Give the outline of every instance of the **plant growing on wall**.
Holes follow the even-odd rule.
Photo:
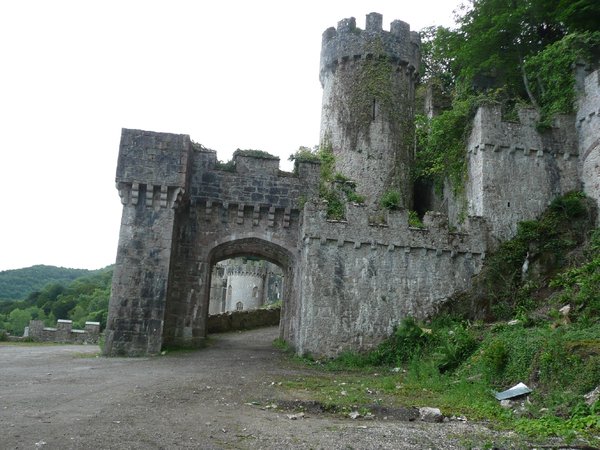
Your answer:
[[[335,159],[331,145],[327,139],[324,144],[311,150],[306,147],[300,147],[299,150],[289,157],[289,160],[297,162],[302,161],[316,161],[320,162],[320,168],[319,197],[327,202],[327,219],[340,220],[345,217],[345,206],[347,202],[360,203],[364,203],[365,197],[356,192],[356,184],[351,180],[340,173],[334,171],[335,165]]]

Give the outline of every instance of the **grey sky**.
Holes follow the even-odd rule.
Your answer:
[[[218,151],[219,160],[228,160],[236,148],[264,150],[280,156],[284,170],[289,168],[287,157],[301,145],[312,146],[318,144],[321,92],[318,77],[321,32],[344,18],[354,16],[362,29],[367,12],[382,12],[385,30],[395,18],[409,22],[413,31],[432,24],[451,26],[458,0],[382,1],[346,0],[314,1],[121,1],[9,0],[0,4],[0,124],[2,137],[0,155],[0,187],[4,201],[0,223],[0,270],[43,264],[82,268],[99,268],[114,262],[122,207],[113,184],[121,127],[189,134],[193,140]]]

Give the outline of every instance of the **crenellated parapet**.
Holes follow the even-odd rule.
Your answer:
[[[525,156],[561,158],[567,160],[572,157],[577,157],[577,148],[573,145],[575,136],[571,116],[555,116],[552,128],[541,133],[537,127],[540,117],[538,112],[532,108],[522,108],[518,111],[519,121],[502,121],[501,107],[497,106],[481,106],[477,112],[473,124],[473,128],[467,149],[468,153],[473,154],[480,152],[491,152],[495,153],[506,152],[511,154],[518,153]]]
[[[333,245],[339,247],[383,249],[389,252],[397,251],[407,253],[415,251],[432,252],[438,256],[445,254],[455,257],[460,254],[474,255],[483,258],[489,247],[490,241],[488,223],[480,217],[468,217],[460,231],[450,228],[447,215],[428,211],[423,218],[423,227],[412,227],[409,223],[409,215],[407,210],[383,211],[374,212],[363,206],[348,204],[345,221],[327,220],[325,207],[312,203],[305,206],[303,219],[303,239],[306,244],[316,240],[323,245]]]
[[[555,117],[550,129],[539,130],[539,112],[530,108],[522,108],[519,112],[519,121],[502,121],[500,106],[485,106],[479,108],[473,121],[473,127],[467,146],[467,166],[468,174],[465,191],[468,202],[468,214],[485,217],[489,221],[493,236],[500,240],[510,239],[516,233],[518,222],[537,218],[553,199],[570,191],[581,189],[578,173],[579,154],[573,117],[564,115]]]
[[[264,265],[260,264],[255,264],[251,262],[246,262],[248,263],[243,264],[227,266],[225,272],[227,276],[238,276],[260,278],[265,278],[267,274],[267,269]]]
[[[409,24],[399,20],[393,21],[390,26],[390,31],[383,31],[382,26],[382,15],[377,13],[369,13],[366,18],[366,26],[364,31],[356,27],[356,18],[349,18],[341,20],[336,28],[330,27],[323,33],[321,54],[320,73],[321,84],[324,84],[324,73],[334,71],[338,66],[350,61],[365,59],[388,59],[411,75],[417,76],[420,63],[420,35],[416,32],[411,32]]]
[[[320,164],[310,161],[298,161],[296,171],[292,173],[279,170],[279,158],[262,156],[237,152],[229,163],[223,164],[218,162],[214,151],[196,147],[192,155],[194,168],[190,181],[190,197],[192,205],[209,208],[217,204],[224,205],[224,209],[229,209],[229,205],[234,204],[239,208],[239,218],[245,218],[244,209],[251,208],[255,217],[265,208],[272,214],[277,210],[285,210],[288,217],[291,210],[298,210],[301,203],[307,199],[317,195],[320,172]]]

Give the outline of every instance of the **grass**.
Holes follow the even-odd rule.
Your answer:
[[[583,395],[593,389],[600,380],[600,324],[591,325],[569,324],[558,326],[552,323],[529,327],[519,325],[468,323],[446,317],[441,317],[426,326],[412,319],[405,320],[392,337],[368,354],[346,353],[334,360],[317,360],[295,357],[296,363],[311,368],[311,373],[294,379],[280,380],[282,388],[288,390],[293,397],[321,403],[329,410],[345,414],[356,409],[364,415],[374,405],[394,408],[431,406],[439,408],[445,416],[460,416],[472,421],[484,421],[491,427],[501,430],[516,430],[518,438],[543,442],[551,437],[568,442],[577,440],[592,445],[600,445],[600,401],[591,406],[583,404]],[[494,397],[493,392],[506,389],[520,381],[535,389],[526,408],[504,409]],[[285,342],[277,341],[278,348],[291,351]]]

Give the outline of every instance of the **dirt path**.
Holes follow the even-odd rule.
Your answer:
[[[275,327],[246,332],[214,335],[210,347],[199,351],[176,353],[160,357],[127,359],[94,357],[98,350],[96,346],[18,346],[0,345],[0,449],[162,449],[185,448],[220,449],[274,449],[297,448],[326,449],[389,449],[466,448],[465,442],[489,442],[489,432],[482,427],[468,423],[429,424],[420,422],[350,420],[325,414],[309,414],[304,418],[291,421],[289,411],[265,409],[250,403],[266,404],[267,400],[289,400],[286,393],[272,382],[297,375],[303,370],[288,362],[283,354],[272,347],[271,342],[278,335]]]

